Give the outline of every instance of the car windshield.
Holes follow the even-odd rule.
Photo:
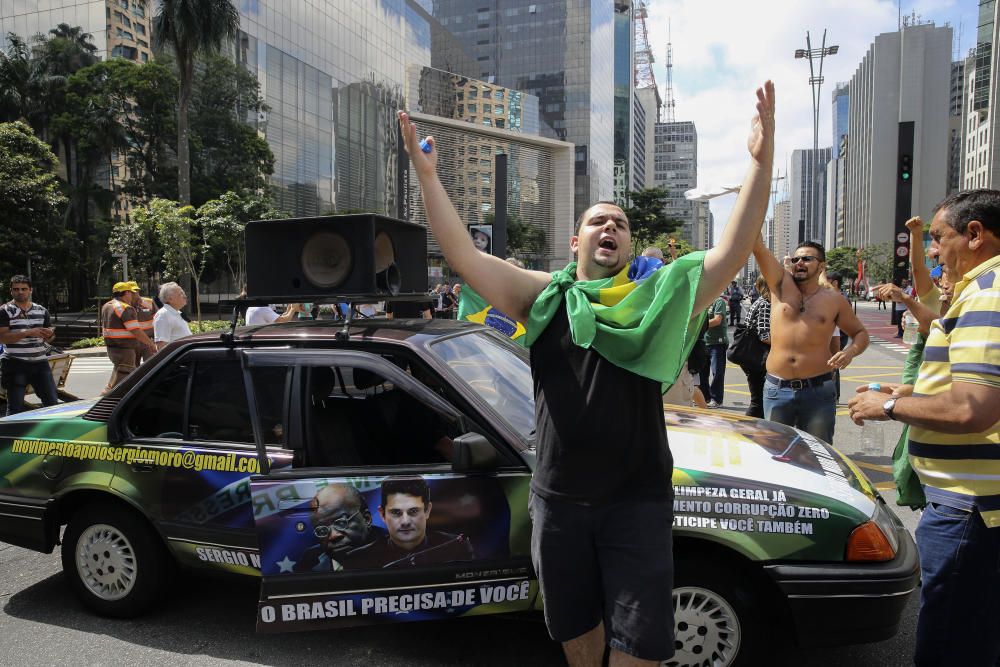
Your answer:
[[[448,338],[432,343],[431,351],[445,362],[455,378],[469,387],[487,403],[516,431],[526,440],[530,442],[534,440],[535,419],[532,378],[526,350],[518,346],[499,334],[484,330],[477,330],[470,333]]]

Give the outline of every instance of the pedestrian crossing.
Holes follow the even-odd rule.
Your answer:
[[[888,340],[875,335],[871,335],[869,340],[873,343],[878,343],[882,348],[902,353],[904,355],[908,353],[910,348],[908,345],[902,343],[897,339]]]
[[[99,374],[109,374],[113,366],[110,360],[106,357],[81,357],[75,359],[70,370],[70,375]]]

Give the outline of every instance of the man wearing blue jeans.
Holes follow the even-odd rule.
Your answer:
[[[44,406],[55,405],[58,401],[57,390],[46,355],[46,344],[55,337],[48,311],[42,306],[31,301],[32,289],[30,278],[23,275],[15,275],[11,280],[11,301],[0,306],[0,341],[5,347],[0,363],[2,367],[0,378],[7,393],[7,414],[12,415],[24,410],[23,398],[28,384],[32,387]]]
[[[711,408],[720,407],[723,401],[726,363],[726,352],[728,345],[728,338],[726,325],[727,309],[726,299],[720,296],[713,303],[708,312],[707,330],[703,338],[710,360],[700,368],[700,389],[708,401],[707,405]]]
[[[837,291],[822,287],[818,279],[826,268],[824,246],[815,242],[804,242],[792,253],[789,270],[785,270],[759,237],[753,253],[771,292],[771,346],[766,365],[767,371],[763,394],[765,418],[801,429],[827,442],[832,442],[836,415],[836,392],[833,371],[844,368],[868,347],[869,337],[847,300]],[[831,357],[829,344],[837,326],[851,338],[851,343]]]
[[[931,244],[951,276],[958,277],[949,311],[931,325],[915,385],[881,385],[878,391],[863,391],[849,402],[852,420],[859,425],[866,420],[894,419],[910,425],[908,446],[910,461],[923,484],[927,503],[916,532],[922,582],[914,661],[919,667],[954,665],[1000,666],[1000,517],[1000,421],[996,407],[1000,400],[1000,190],[971,190],[950,195],[936,209],[930,228]]]

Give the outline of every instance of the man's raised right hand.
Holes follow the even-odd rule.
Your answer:
[[[417,136],[416,124],[410,121],[409,115],[404,111],[398,111],[397,113],[404,142],[404,147],[412,165],[418,176],[430,175],[436,172],[437,155],[434,137],[427,137],[427,142],[431,147],[431,151],[426,153],[421,150],[420,141]]]

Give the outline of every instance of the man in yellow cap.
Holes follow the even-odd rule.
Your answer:
[[[117,385],[136,367],[137,354],[146,347],[151,355],[155,353],[155,345],[142,329],[134,304],[139,300],[138,286],[134,281],[118,282],[113,287],[113,298],[103,305],[101,311],[101,318],[104,340],[108,355],[114,366],[105,392]]]

